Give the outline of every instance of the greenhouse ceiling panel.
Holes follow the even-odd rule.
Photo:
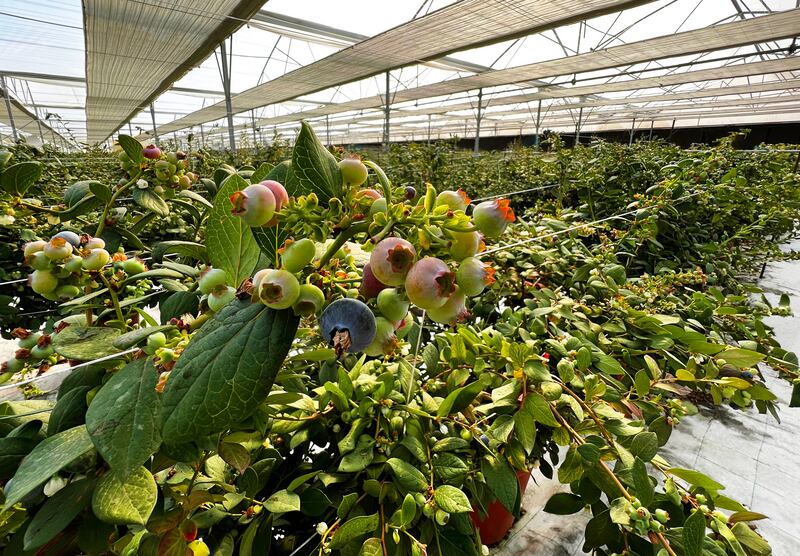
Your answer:
[[[86,74],[87,92],[86,107],[89,143],[102,142],[131,117],[140,111],[174,82],[208,56],[219,43],[249,19],[264,4],[262,0],[131,0],[85,0],[83,4],[86,52]]]

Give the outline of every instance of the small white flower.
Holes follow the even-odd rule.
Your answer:
[[[43,490],[44,494],[48,497],[52,496],[63,488],[67,485],[67,480],[58,476],[54,476],[46,483]]]

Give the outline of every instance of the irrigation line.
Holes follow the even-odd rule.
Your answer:
[[[612,220],[617,219],[634,214],[642,209],[640,208],[629,211],[594,221],[577,225],[561,230],[500,246],[488,250],[478,254],[477,257],[481,257],[511,248],[534,242],[539,240],[557,236],[569,232],[574,231]],[[676,203],[698,195],[704,191],[698,191],[671,201]]]
[[[0,283],[0,286],[12,285],[13,284],[27,282],[28,278],[24,278],[22,279],[14,280]]]
[[[36,376],[29,379],[23,380],[7,386],[0,387],[0,392],[17,388],[22,385],[29,384],[48,377],[68,372],[97,363],[109,360],[138,351],[138,347],[128,349],[128,350],[116,353],[70,367]]]
[[[553,188],[558,186],[560,184],[551,184],[549,185],[541,186],[517,191],[506,193],[494,195],[473,199],[471,204],[474,204],[478,202],[497,199],[525,193],[539,191]]]

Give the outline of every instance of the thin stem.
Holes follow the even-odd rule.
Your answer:
[[[194,470],[194,472],[187,489],[187,497],[191,493],[192,489],[199,474],[200,469],[204,464],[209,455],[209,451],[204,451],[202,456]]]
[[[341,247],[350,239],[358,233],[368,231],[369,223],[365,222],[353,225],[341,231],[328,248],[320,260],[319,265],[320,268],[324,267]]]
[[[106,286],[110,294],[117,318],[123,325],[125,325],[125,321],[116,291],[112,287],[110,283],[102,273],[102,271],[98,274]]]
[[[114,192],[111,198],[104,208],[104,210],[97,228],[94,235],[96,237],[100,237],[105,228],[105,223],[109,212],[114,203],[119,196],[130,188],[137,181],[141,174],[139,171],[133,178]]]
[[[44,207],[33,204],[20,200],[17,205],[19,205],[33,211],[43,212],[49,214],[59,215],[62,211],[57,210]]]

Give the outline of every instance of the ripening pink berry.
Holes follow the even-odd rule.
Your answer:
[[[486,287],[495,281],[494,277],[495,269],[489,264],[483,262],[475,257],[470,257],[463,260],[459,266],[456,276],[457,284],[466,296],[473,297],[481,294]]]
[[[380,292],[390,286],[379,281],[374,274],[369,263],[367,263],[363,269],[361,283],[359,290],[359,293],[367,299],[375,298]]]
[[[472,216],[474,224],[486,237],[498,237],[504,232],[508,224],[515,221],[515,216],[508,199],[499,199],[497,200],[485,201],[476,206],[473,212]]]
[[[162,153],[159,147],[152,144],[143,149],[142,153],[145,158],[152,159],[156,159],[160,158]]]
[[[467,195],[461,188],[456,191],[448,190],[440,192],[437,196],[435,206],[445,205],[454,211],[458,210],[465,211],[471,201]]]
[[[453,325],[466,319],[469,315],[465,304],[466,298],[463,291],[457,287],[455,291],[441,307],[428,310],[427,315],[434,321],[443,324]]]
[[[412,303],[423,309],[428,310],[438,308],[444,305],[455,290],[455,275],[442,260],[432,257],[426,257],[415,263],[406,276],[405,287],[407,296]]]
[[[260,227],[268,224],[275,214],[276,201],[275,197],[269,188],[259,184],[251,185],[240,191],[236,192],[230,196],[230,200],[233,205],[232,213],[241,218],[247,224],[252,227]]]
[[[403,284],[406,276],[416,259],[416,251],[411,243],[401,238],[391,237],[378,242],[370,256],[370,263],[371,269],[377,279],[384,284],[391,286],[399,286]]]

